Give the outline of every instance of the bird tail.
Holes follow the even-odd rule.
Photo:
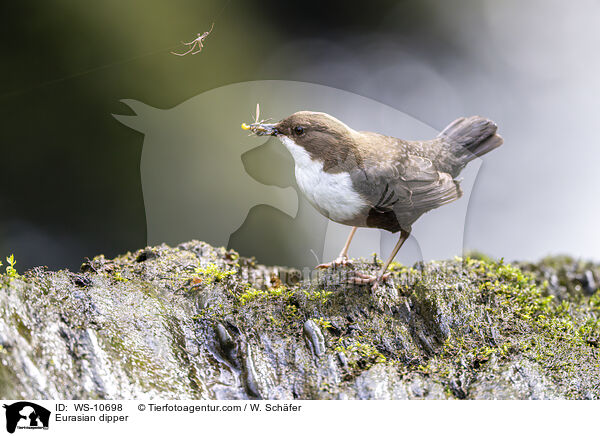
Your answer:
[[[497,126],[494,122],[485,118],[478,116],[473,116],[466,118],[459,118],[446,127],[437,137],[444,139],[453,153],[459,160],[462,165],[464,165],[475,158],[483,155],[502,145],[503,141],[502,137],[496,134]]]

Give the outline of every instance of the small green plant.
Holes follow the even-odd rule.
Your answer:
[[[7,263],[8,261],[8,265],[6,268],[6,274],[11,280],[19,276],[15,268],[16,261],[13,254],[12,254],[6,258]],[[0,262],[0,266],[2,265]]]

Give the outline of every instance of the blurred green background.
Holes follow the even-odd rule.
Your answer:
[[[206,90],[240,81],[287,78],[276,70],[265,72],[263,66],[266,55],[300,36],[334,38],[350,33],[372,31],[396,2],[371,2],[367,5],[353,5],[349,2],[286,4],[282,2],[226,1],[132,1],[110,0],[97,2],[66,1],[30,2],[2,2],[2,68],[0,86],[2,169],[0,173],[0,253],[14,252],[22,268],[37,265],[77,268],[84,257],[102,253],[110,256],[145,245],[145,220],[139,168],[143,136],[116,122],[110,113],[129,113],[119,100],[125,98],[137,99],[159,108],[171,107]],[[171,49],[181,50],[180,40],[188,41],[209,28],[214,19],[215,27],[201,54],[182,58],[168,54]],[[277,61],[284,67],[286,63],[310,60],[311,47],[307,46],[300,52],[283,53]],[[423,8],[415,0],[408,9],[422,14]],[[417,25],[399,26],[398,31],[412,33]]]
[[[215,1],[106,1],[92,2],[51,0],[1,3],[2,63],[0,82],[0,157],[0,256],[14,253],[21,269],[39,265],[77,269],[85,257],[103,253],[109,257],[146,245],[146,225],[139,166],[144,136],[119,123],[111,114],[131,114],[119,99],[133,99],[158,108],[170,108],[207,90],[242,81],[273,79],[298,80],[337,87],[386,103],[439,130],[458,116],[480,114],[496,120],[506,144],[486,157],[470,200],[464,247],[511,259],[529,259],[560,252],[599,260],[600,235],[592,218],[600,213],[596,172],[600,154],[597,121],[600,116],[600,59],[595,55],[600,44],[600,3],[596,0],[565,2],[558,0],[426,0],[350,2]],[[168,53],[208,29],[214,20],[215,26],[201,54],[182,58]]]

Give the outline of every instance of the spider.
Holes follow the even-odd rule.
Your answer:
[[[191,52],[192,55],[194,55],[201,52],[203,47],[203,42],[206,37],[213,31],[214,23],[212,23],[210,30],[202,34],[198,33],[198,37],[190,42],[182,42],[183,45],[191,46],[190,50],[186,51],[185,53],[181,53],[171,52],[173,54],[179,56],[184,56]],[[194,51],[197,45],[198,49]]]

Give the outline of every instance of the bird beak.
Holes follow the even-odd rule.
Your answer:
[[[244,130],[248,130],[258,136],[275,136],[280,133],[277,129],[276,124],[258,123],[253,123],[249,125],[244,122],[241,127]]]

